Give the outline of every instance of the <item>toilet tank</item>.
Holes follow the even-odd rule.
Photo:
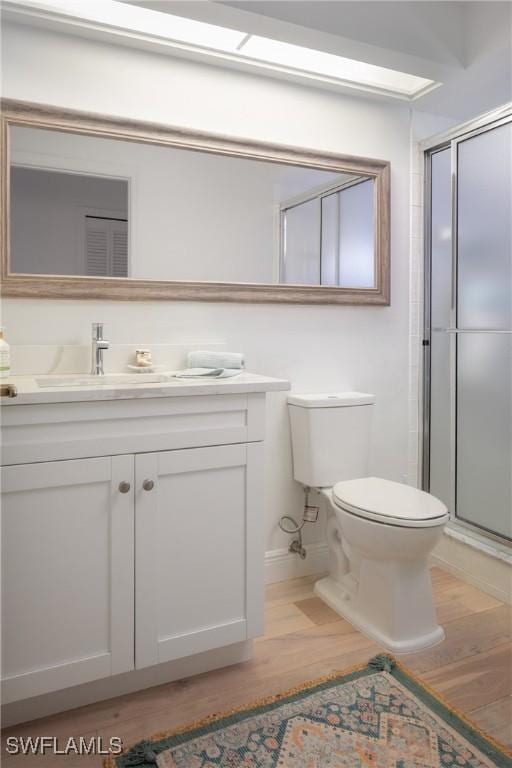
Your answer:
[[[330,487],[341,481],[367,476],[368,470],[370,431],[373,406],[375,399],[374,395],[356,392],[341,392],[320,394],[289,394],[288,405],[290,415],[294,478],[299,482],[310,487]]]

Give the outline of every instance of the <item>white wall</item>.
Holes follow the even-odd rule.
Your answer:
[[[128,343],[225,341],[231,349],[245,350],[250,370],[288,378],[296,391],[358,389],[376,394],[371,472],[399,481],[408,478],[408,391],[409,116],[408,109],[230,71],[74,37],[59,37],[49,32],[4,26],[3,96],[147,120],[247,138],[384,159],[391,161],[392,217],[391,242],[392,302],[389,308],[188,303],[158,303],[78,301],[5,300],[3,312],[10,342],[16,344],[88,343],[91,320],[104,320],[110,340]],[[299,514],[302,492],[292,480],[288,425],[284,394],[274,394],[269,401],[266,504],[268,550],[286,546],[289,539],[277,530],[276,521],[281,514]],[[308,540],[322,540],[321,526],[308,528]]]

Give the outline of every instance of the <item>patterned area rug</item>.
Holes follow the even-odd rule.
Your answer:
[[[213,716],[199,724],[141,742],[122,755],[106,761],[105,768],[274,768],[512,768],[512,753],[486,735],[389,656],[379,655],[364,666],[312,683],[233,713]]]

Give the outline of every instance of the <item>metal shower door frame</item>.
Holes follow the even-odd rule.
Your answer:
[[[449,148],[451,160],[451,292],[450,327],[444,330],[452,336],[450,347],[450,453],[453,472],[451,522],[471,533],[483,535],[509,547],[512,541],[484,527],[469,522],[457,516],[457,343],[459,334],[472,332],[480,329],[459,329],[457,316],[458,252],[457,204],[458,200],[458,148],[461,143],[478,135],[512,122],[512,103],[479,118],[457,127],[446,133],[420,144],[424,157],[424,304],[422,400],[423,406],[422,435],[422,489],[430,491],[431,384],[431,334],[433,329],[431,323],[432,289],[431,283],[432,251],[431,232],[432,186],[431,161],[434,154]],[[489,330],[484,332],[512,334],[512,331]]]

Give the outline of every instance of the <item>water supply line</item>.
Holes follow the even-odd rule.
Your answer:
[[[307,522],[312,523],[317,522],[320,507],[308,504],[310,488],[304,485],[304,505],[302,521],[300,523],[294,518],[288,515],[282,516],[279,521],[279,528],[284,532],[295,537],[291,542],[289,546],[289,552],[298,554],[301,559],[306,559],[307,552],[303,545],[302,530]]]

